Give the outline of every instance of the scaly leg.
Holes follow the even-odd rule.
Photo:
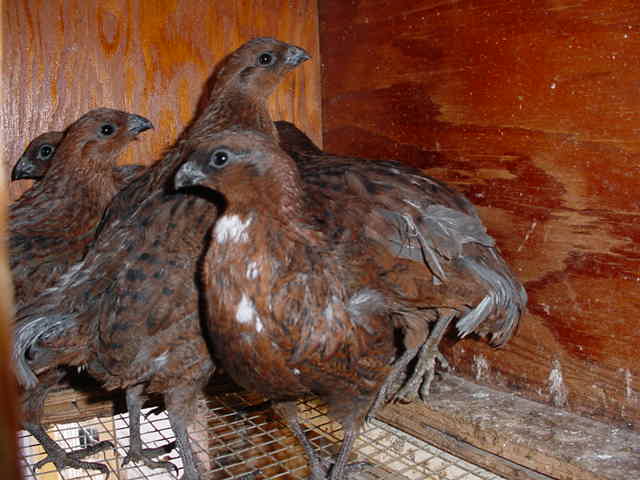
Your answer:
[[[427,340],[420,349],[418,362],[410,377],[400,391],[396,394],[396,398],[409,402],[417,400],[418,394],[424,401],[428,397],[430,386],[433,380],[435,373],[435,361],[438,360],[444,368],[449,368],[448,362],[438,349],[438,345],[452,320],[455,318],[455,313],[447,313],[440,317],[431,331]]]
[[[283,417],[294,434],[302,446],[308,458],[309,468],[311,472],[311,480],[324,480],[326,475],[320,464],[319,458],[310,442],[302,430],[301,426],[298,419],[297,408],[295,402],[279,402],[274,404],[274,409]]]
[[[177,477],[178,467],[169,461],[157,461],[151,460],[155,457],[169,453],[175,446],[175,442],[152,449],[143,449],[140,430],[140,417],[143,400],[143,385],[137,385],[127,389],[126,395],[127,407],[129,414],[129,418],[130,442],[128,452],[122,463],[123,467],[130,462],[136,463],[141,462],[151,469],[163,468],[171,472],[172,470]]]
[[[298,419],[296,402],[280,402],[273,405],[274,409],[283,417],[294,434],[302,446],[308,458],[309,468],[311,472],[310,480],[343,480],[345,473],[354,473],[369,465],[369,462],[356,462],[351,464],[347,464],[347,459],[357,435],[357,429],[349,429],[345,428],[345,436],[340,451],[336,460],[328,459],[321,460],[310,442],[304,433]],[[326,473],[330,470],[330,476]]]
[[[387,400],[388,389],[394,384],[399,374],[405,369],[407,365],[415,356],[417,352],[417,347],[412,349],[407,349],[399,359],[394,362],[392,369],[378,393],[372,406],[368,411],[366,420],[368,421],[374,417],[377,411]]]
[[[184,473],[181,480],[199,480],[200,476],[187,429],[187,422],[195,406],[188,402],[195,402],[195,397],[187,399],[185,395],[179,393],[167,392],[165,394],[165,401],[170,423],[176,438],[176,443],[183,463]],[[190,404],[184,404],[185,401]]]
[[[344,426],[344,438],[339,452],[330,474],[329,480],[344,480],[352,473],[357,473],[367,466],[371,466],[369,462],[356,462],[349,464],[347,463],[348,457],[353,447],[354,442],[357,437],[359,432],[359,428]]]
[[[48,436],[42,424],[24,423],[24,428],[32,434],[40,443],[48,455],[36,464],[36,469],[40,469],[44,465],[50,462],[54,464],[58,471],[62,471],[65,468],[73,468],[91,470],[99,470],[109,478],[109,469],[107,465],[97,462],[87,462],[79,460],[115,446],[110,441],[103,441],[84,449],[67,452]]]

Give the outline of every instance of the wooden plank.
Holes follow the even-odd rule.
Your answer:
[[[126,411],[123,392],[110,392],[103,395],[97,395],[72,389],[64,389],[59,391],[51,393],[46,397],[43,419],[43,424],[61,424],[73,422],[78,422],[94,418],[110,417],[118,413]]]
[[[394,422],[406,432],[460,458],[510,480],[552,480],[552,477],[542,474],[481,449],[452,435],[423,424],[419,426],[419,430],[415,431],[415,426],[407,422],[397,422],[397,417],[391,412],[382,415],[389,415],[388,421]]]
[[[8,265],[6,243],[2,242],[0,246],[0,393],[0,464],[5,478],[14,479],[20,478],[18,458],[18,447],[15,433],[18,423],[18,395],[11,364],[11,355],[10,326],[13,321],[13,286]],[[0,172],[0,231],[6,232],[8,195],[6,187],[6,176],[4,172]]]
[[[479,386],[463,379],[447,375],[437,385],[428,401],[424,404],[390,405],[376,416],[381,420],[466,460],[513,480],[538,480],[549,477],[560,480],[608,480],[640,478],[640,435],[623,428],[617,428],[510,394]]]
[[[529,312],[511,343],[497,352],[474,338],[446,345],[445,352],[458,373],[486,384],[585,415],[638,429],[640,425],[640,332],[635,326],[640,310],[640,124],[638,91],[640,36],[640,4],[632,0],[557,0],[539,3],[526,0],[427,0],[388,2],[377,0],[320,0],[323,71],[323,118],[325,150],[343,154],[398,159],[459,187],[479,208],[480,214],[530,295]]]
[[[44,131],[63,128],[89,109],[101,106],[123,109],[144,115],[154,122],[156,129],[131,146],[122,163],[152,163],[175,138],[192,117],[214,67],[221,59],[248,39],[259,36],[272,36],[304,47],[315,58],[286,78],[271,100],[273,119],[289,119],[304,127],[316,141],[320,141],[320,67],[316,2],[312,0],[258,0],[250,2],[195,0],[187,2],[164,0],[149,2],[138,0],[87,1],[79,0],[5,0],[2,15],[4,48],[2,86],[5,98],[0,109],[3,134],[2,150],[6,168],[10,168],[32,138]],[[11,186],[12,198],[16,198],[29,184],[26,180]]]
[[[47,396],[44,407],[43,424],[56,424],[80,421],[97,417],[109,417],[127,411],[124,392],[116,390],[110,392],[100,389],[95,382],[88,377],[73,377],[74,388],[68,387],[52,392]],[[217,372],[206,387],[205,392],[206,397],[212,397],[217,395],[240,391],[240,388],[221,372]],[[161,395],[150,395],[145,402],[144,408],[155,407],[163,408],[163,400]]]

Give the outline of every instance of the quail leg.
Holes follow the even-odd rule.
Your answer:
[[[108,441],[103,441],[84,449],[67,452],[52,439],[48,435],[42,425],[30,423],[25,423],[24,426],[40,443],[48,455],[36,464],[36,470],[48,463],[53,463],[59,472],[66,468],[73,468],[89,470],[99,470],[109,478],[109,467],[103,463],[95,462],[87,462],[80,460],[87,456],[93,455],[109,448],[113,449],[114,445]]]
[[[416,356],[419,350],[427,341],[429,332],[428,325],[423,315],[418,318],[405,318],[404,323],[404,342],[405,352],[394,363],[390,372],[379,391],[372,405],[367,414],[366,421],[371,420],[379,408],[383,406],[390,398],[396,398],[397,393],[400,388],[405,382],[398,382],[398,377],[405,372],[407,366]],[[393,395],[389,395],[389,391],[393,388]],[[437,316],[437,311],[432,312]],[[439,317],[435,316],[434,320]]]
[[[384,383],[380,389],[371,408],[369,410],[367,414],[367,421],[373,418],[378,409],[386,403],[389,389],[393,386],[400,373],[403,372],[407,365],[415,356],[417,352],[417,347],[412,349],[407,349],[399,359],[394,362],[392,369]]]
[[[424,401],[428,397],[430,386],[435,375],[435,362],[437,359],[444,368],[449,368],[448,362],[438,349],[438,345],[451,322],[455,318],[455,313],[449,313],[441,316],[436,323],[429,335],[427,340],[420,349],[418,361],[410,377],[396,395],[396,398],[409,402],[417,400],[418,394]]]
[[[344,438],[338,455],[330,471],[329,480],[345,480],[353,473],[357,473],[366,467],[372,465],[367,461],[347,463],[348,457],[353,447],[354,442],[358,435],[359,428],[349,427],[344,426]]]
[[[310,442],[304,433],[298,419],[297,410],[295,402],[281,402],[274,404],[274,409],[283,417],[294,434],[302,446],[308,458],[309,467],[311,474],[308,480],[343,480],[345,474],[354,473],[371,464],[367,462],[356,462],[351,464],[347,464],[347,459],[356,437],[358,433],[353,429],[345,429],[345,436],[340,451],[336,460],[330,459],[322,460],[321,461]]]
[[[143,449],[140,430],[140,417],[143,400],[142,391],[143,385],[137,385],[128,389],[126,393],[127,408],[129,413],[129,418],[130,442],[128,452],[122,463],[123,467],[130,462],[135,463],[141,462],[148,467],[154,469],[163,468],[177,476],[178,470],[177,466],[168,461],[157,461],[152,459],[158,456],[169,453],[175,446],[175,442],[152,449]]]
[[[182,460],[184,472],[181,480],[200,480],[200,475],[198,469],[198,465],[192,448],[190,438],[187,429],[187,422],[194,408],[195,396],[192,397],[184,392],[168,392],[164,394],[170,423],[176,438],[176,443]]]
[[[301,426],[298,419],[297,408],[295,402],[279,402],[274,404],[274,409],[283,417],[294,434],[302,446],[308,458],[308,462],[311,473],[310,479],[315,480],[323,480],[327,477],[321,466],[320,461],[313,447],[302,430]]]

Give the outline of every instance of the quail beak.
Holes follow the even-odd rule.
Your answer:
[[[12,170],[11,175],[11,181],[14,181],[22,179],[28,179],[33,178],[33,173],[34,165],[29,161],[28,157],[22,156],[15,165]]]
[[[202,167],[197,161],[187,161],[178,169],[174,181],[174,186],[176,190],[190,186],[197,185],[206,179],[207,175],[203,171]]]
[[[154,128],[152,122],[146,118],[138,115],[133,114],[130,115],[127,123],[128,131],[136,135],[144,131]]]
[[[287,50],[285,57],[284,64],[288,65],[297,66],[305,61],[310,59],[311,57],[305,50],[299,47],[295,46],[290,46]]]

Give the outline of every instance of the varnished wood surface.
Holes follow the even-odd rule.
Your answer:
[[[2,12],[4,51],[2,89],[5,96],[1,109],[3,135],[2,150],[5,168],[10,168],[32,138],[47,130],[60,130],[91,108],[102,106],[122,109],[146,116],[154,122],[156,129],[146,133],[120,162],[151,164],[177,136],[193,115],[206,83],[217,62],[248,39],[259,36],[272,36],[303,47],[314,57],[286,79],[271,99],[273,119],[288,119],[304,127],[316,140],[320,140],[320,95],[317,3],[311,0],[260,0],[248,2],[197,0],[183,2],[176,0],[120,0],[98,1],[74,0],[5,0]],[[23,181],[11,186],[12,198],[16,198],[30,183]]]
[[[18,464],[18,447],[15,433],[18,423],[18,397],[13,372],[10,368],[11,362],[10,326],[13,321],[13,300],[11,276],[9,272],[6,245],[1,242],[0,247],[0,466],[2,466],[3,477],[9,479],[20,479]],[[5,236],[6,229],[8,194],[6,187],[5,171],[0,171],[0,235]]]
[[[444,350],[458,372],[477,380],[585,415],[640,428],[640,335],[637,325],[640,314],[640,12],[640,4],[631,0],[598,1],[452,0],[385,1],[379,0],[319,1],[323,73],[323,138],[326,150],[372,158],[396,158],[455,185],[476,204],[485,223],[529,293],[529,313],[509,345],[497,351],[471,338]]]

